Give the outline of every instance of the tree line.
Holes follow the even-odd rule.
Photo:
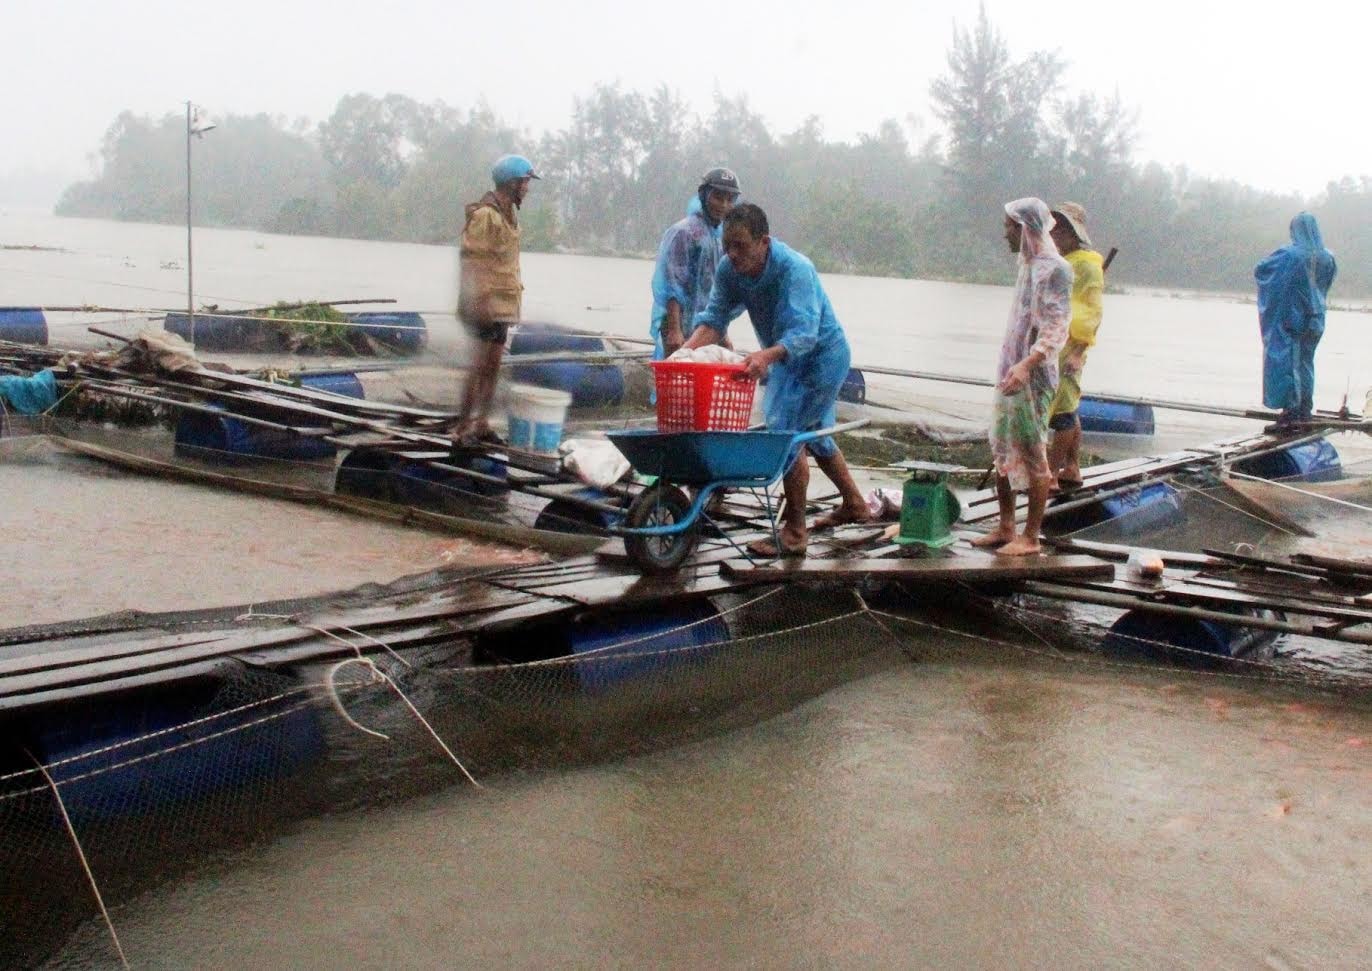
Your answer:
[[[1018,59],[983,10],[974,25],[955,28],[944,72],[930,85],[929,102],[941,130],[930,130],[918,119],[890,120],[852,142],[826,140],[817,117],[786,133],[774,133],[744,96],[715,95],[710,111],[701,117],[665,84],[646,94],[603,83],[576,99],[567,128],[535,134],[510,127],[483,103],[464,109],[398,95],[347,94],[318,126],[266,114],[226,116],[194,149],[196,222],[288,233],[452,244],[461,229],[464,205],[487,190],[490,163],[511,150],[529,156],[544,179],[532,191],[521,215],[527,249],[651,255],[665,227],[682,216],[702,171],[721,163],[739,172],[747,198],[764,206],[777,235],[807,253],[822,271],[1003,283],[1012,272],[1001,237],[1001,204],[1025,194],[1086,205],[1095,244],[1122,250],[1111,282],[1124,285],[1250,291],[1254,263],[1286,240],[1286,225],[1301,208],[1313,211],[1341,265],[1334,298],[1372,294],[1372,177],[1343,177],[1309,200],[1135,160],[1138,114],[1115,94],[1066,91],[1062,79],[1067,63],[1054,51],[1037,51]],[[158,222],[182,222],[185,211],[185,118],[179,113],[156,119],[122,112],[100,144],[98,177],[68,186],[57,206],[57,214]]]

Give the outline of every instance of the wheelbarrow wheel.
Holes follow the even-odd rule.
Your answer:
[[[696,532],[694,524],[680,532],[668,535],[625,535],[625,544],[627,555],[647,573],[667,573],[676,570],[687,557],[695,545]],[[624,525],[631,529],[649,527],[667,526],[683,522],[692,507],[689,499],[680,489],[659,482],[641,492],[628,509]]]

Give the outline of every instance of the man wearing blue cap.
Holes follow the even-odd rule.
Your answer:
[[[495,189],[466,207],[466,220],[460,242],[460,271],[458,316],[476,343],[453,440],[460,444],[490,443],[503,444],[489,425],[489,413],[497,383],[499,369],[510,325],[520,320],[523,285],[520,270],[520,229],[516,214],[528,191],[531,180],[539,178],[528,159],[518,155],[506,155],[497,160],[491,171]]]

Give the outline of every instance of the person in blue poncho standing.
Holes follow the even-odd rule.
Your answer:
[[[1302,211],[1290,223],[1291,243],[1277,250],[1260,262],[1255,269],[1260,330],[1264,348],[1263,397],[1265,407],[1281,409],[1278,427],[1310,418],[1313,410],[1314,352],[1324,332],[1327,294],[1338,270],[1333,254],[1324,247],[1318,224],[1312,215]]]
[[[733,206],[742,190],[737,176],[728,168],[716,167],[704,175],[685,217],[668,228],[661,241],[652,282],[653,303],[650,333],[655,342],[654,360],[664,359],[682,346],[691,332],[695,315],[704,308],[709,295],[716,267],[721,257],[720,228],[724,218]]]
[[[835,424],[838,393],[850,369],[850,349],[811,260],[770,236],[767,218],[761,207],[743,202],[724,218],[722,241],[725,258],[719,262],[705,309],[695,316],[694,329],[684,345],[690,349],[719,341],[727,335],[728,323],[745,308],[748,312],[761,349],[747,356],[745,366],[753,378],[769,377],[763,404],[769,430],[809,431]],[[803,449],[784,476],[783,487],[786,500],[779,549],[769,538],[749,545],[760,556],[804,556],[809,535],[805,518],[809,472]],[[835,441],[825,436],[804,446],[841,493],[842,505],[813,524],[816,530],[867,520],[872,516]]]

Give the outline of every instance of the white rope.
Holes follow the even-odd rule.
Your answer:
[[[475,788],[482,788],[481,784],[475,779],[446,743],[395,682],[370,659],[359,656],[341,661],[331,667],[326,677],[324,686],[336,710],[349,724],[369,735],[389,740],[389,736],[362,725],[349,715],[338,696],[335,680],[339,671],[347,665],[361,664],[370,671],[371,683],[384,682],[396,693],[443,751]]]
[[[43,765],[25,748],[25,752],[43,775],[54,796],[66,827],[108,930],[121,964],[126,969],[130,967],[118,936],[94,875],[56,783]]]

